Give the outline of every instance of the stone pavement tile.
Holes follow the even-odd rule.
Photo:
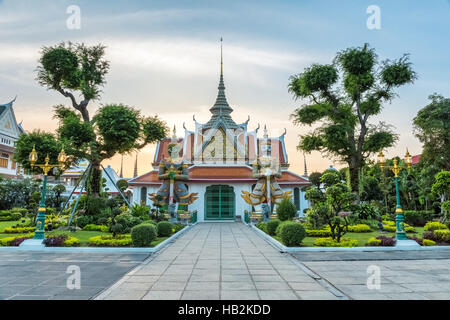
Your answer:
[[[293,282],[288,282],[289,286],[293,289],[297,291],[322,291],[326,290],[319,284],[317,283],[313,283]]]
[[[430,299],[426,297],[419,293],[388,293],[390,294],[385,294],[390,298],[396,300],[428,300]]]
[[[217,291],[219,290],[220,282],[207,282],[189,281],[186,286],[185,290],[198,290],[213,291]]]
[[[419,294],[424,296],[432,300],[450,300],[450,292],[448,291],[446,292],[419,292]]]
[[[231,282],[222,282],[222,284],[221,285],[223,290],[254,290],[255,288],[255,286],[252,281],[245,281],[233,282],[229,281]]]
[[[338,300],[338,297],[327,291],[296,291],[297,295],[303,300]]]
[[[378,292],[371,292],[369,293],[355,293],[350,295],[351,298],[355,300],[393,300],[387,294],[383,294]]]
[[[369,289],[366,285],[336,285],[337,288],[345,293],[349,295],[356,294],[366,294],[371,292],[375,290],[373,290]],[[376,291],[380,293],[396,293],[409,292],[413,292],[413,290],[409,288],[404,287],[403,285],[399,285],[393,284],[394,285],[385,284],[381,284],[380,289]]]
[[[173,290],[169,291],[161,291],[151,290],[141,299],[144,300],[178,300],[180,299],[183,292],[183,291],[180,290],[176,291]]]
[[[248,269],[253,270],[269,269],[273,269],[272,265],[271,265],[268,263],[263,263],[259,264],[253,263],[247,263]]]
[[[278,274],[275,269],[271,268],[267,268],[269,269],[249,269],[250,274],[255,275],[276,275]]]
[[[430,283],[422,283],[420,284],[402,284],[402,286],[407,288],[410,289],[415,292],[441,292],[446,291],[443,287],[438,284]]]
[[[280,282],[255,282],[255,285],[258,290],[289,290],[290,288],[287,283],[283,281],[278,281]]]
[[[119,288],[118,290],[114,290],[104,299],[109,300],[138,300],[143,298],[147,292],[147,290],[126,289],[123,289]]]
[[[269,282],[280,282],[284,280],[278,275],[252,275],[252,277],[255,282],[259,281],[260,282],[264,281]]]
[[[160,277],[161,276],[140,276],[132,275],[128,277],[127,282],[148,283],[153,283],[157,281]],[[172,281],[177,281],[175,280],[174,280]]]
[[[50,300],[89,300],[90,298],[90,296],[89,295],[83,296],[84,295],[76,296],[69,296],[62,294],[60,295],[56,295],[50,298]]]
[[[298,270],[300,271],[294,274],[282,275],[282,278],[287,281],[292,282],[297,282],[314,283],[315,281],[315,280],[308,276],[300,270]]]
[[[117,290],[135,290],[139,291],[140,290],[147,291],[152,287],[155,282],[128,282],[128,281],[120,284],[117,288]]]
[[[297,300],[299,299],[297,295],[291,290],[258,290],[259,297],[263,300]]]
[[[152,288],[152,292],[153,290],[158,291],[175,291],[184,290],[186,283],[185,281],[178,281],[174,282],[164,281],[158,280],[157,282],[153,284]]]
[[[189,280],[192,281],[200,281],[198,282],[212,281],[216,282],[220,281],[220,274],[218,273],[208,273],[202,272],[204,273],[200,273],[192,274]]]
[[[222,275],[248,275],[251,273],[246,269],[222,269],[221,272]],[[274,274],[276,274],[275,271]]]
[[[7,300],[48,300],[52,298],[52,296],[40,295],[18,295],[14,296]]]
[[[221,293],[221,299],[224,300],[259,300],[259,297],[257,291],[253,290],[240,290],[242,291],[236,290],[222,290]]]
[[[217,290],[206,290],[208,291],[202,290],[185,290],[181,296],[181,300],[219,300],[219,291],[217,287]]]
[[[252,279],[249,274],[222,274],[221,279],[221,280],[226,282],[233,281],[237,282],[238,281],[251,281]]]
[[[158,275],[158,276],[164,273],[165,269],[166,268],[162,268],[156,269],[158,268],[152,268],[151,264],[146,266],[145,266],[140,269],[133,274],[134,275]]]

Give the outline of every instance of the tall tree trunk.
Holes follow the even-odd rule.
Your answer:
[[[100,162],[98,161],[93,161],[92,164],[92,170],[90,180],[90,191],[91,195],[95,197],[99,197],[102,187],[101,179],[102,175],[102,172],[100,168]]]
[[[355,166],[351,166],[349,167],[350,177],[350,183],[352,192],[355,192],[358,196],[359,199],[359,167]]]

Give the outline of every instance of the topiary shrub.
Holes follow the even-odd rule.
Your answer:
[[[272,236],[276,234],[276,230],[279,225],[281,222],[281,221],[277,219],[273,219],[273,220],[268,221],[266,225],[266,233],[267,233]]]
[[[162,221],[157,224],[157,230],[158,236],[163,237],[167,237],[171,235],[172,231],[172,225],[168,222],[166,221]]]
[[[296,246],[300,245],[303,240],[306,236],[306,232],[304,227],[299,223],[291,222],[288,222],[284,223],[279,231],[279,235],[283,243],[287,246]]]
[[[427,222],[425,226],[424,225],[424,230],[426,231],[443,230],[448,229],[446,225],[439,222]]]
[[[431,240],[425,239],[423,239],[423,246],[433,246],[437,243],[436,242]]]
[[[150,246],[151,242],[155,240],[157,236],[157,232],[155,226],[147,223],[148,224],[141,224],[136,226],[131,229],[131,235],[133,246],[137,247],[141,247]]]
[[[278,219],[282,221],[291,220],[296,216],[297,210],[294,204],[289,198],[285,197],[278,205],[276,211],[277,211]]]

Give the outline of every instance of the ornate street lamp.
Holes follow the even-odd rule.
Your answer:
[[[395,212],[396,214],[396,240],[407,240],[404,223],[404,217],[400,201],[398,182],[398,173],[403,169],[410,169],[412,161],[411,156],[407,149],[406,153],[405,158],[406,167],[398,165],[398,162],[396,158],[394,158],[394,166],[386,166],[386,162],[384,154],[380,151],[378,158],[378,162],[381,169],[387,168],[391,170],[394,174],[395,185],[396,191],[396,201],[397,203]]]
[[[37,153],[34,146],[29,156],[31,168],[38,167],[42,169],[44,176],[42,192],[41,196],[41,200],[37,218],[35,234],[33,239],[38,240],[43,240],[45,237],[45,217],[46,209],[45,204],[46,196],[47,176],[51,169],[56,168],[63,168],[67,158],[63,148],[58,156],[58,165],[49,164],[50,159],[48,155],[45,158],[45,164],[36,164],[38,157]]]

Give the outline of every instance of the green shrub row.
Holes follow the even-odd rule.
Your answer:
[[[8,234],[15,233],[27,233],[35,231],[36,227],[16,227],[12,226],[14,227],[7,227],[4,229],[4,233],[10,233]]]
[[[439,222],[427,222],[424,227],[424,230],[427,231],[444,230],[448,229],[448,227],[446,225]]]
[[[94,231],[107,232],[109,231],[109,227],[105,225],[101,225],[89,224],[83,227],[84,232],[85,231]]]
[[[345,238],[341,238],[340,242],[338,242],[330,237],[326,237],[328,238],[317,238],[314,243],[314,246],[323,247],[354,247],[358,245],[358,241],[356,240]]]
[[[107,236],[97,236],[89,238],[89,246],[96,246],[115,247],[126,247],[131,246],[132,242],[132,240],[131,235],[119,235],[115,237],[111,235]]]

